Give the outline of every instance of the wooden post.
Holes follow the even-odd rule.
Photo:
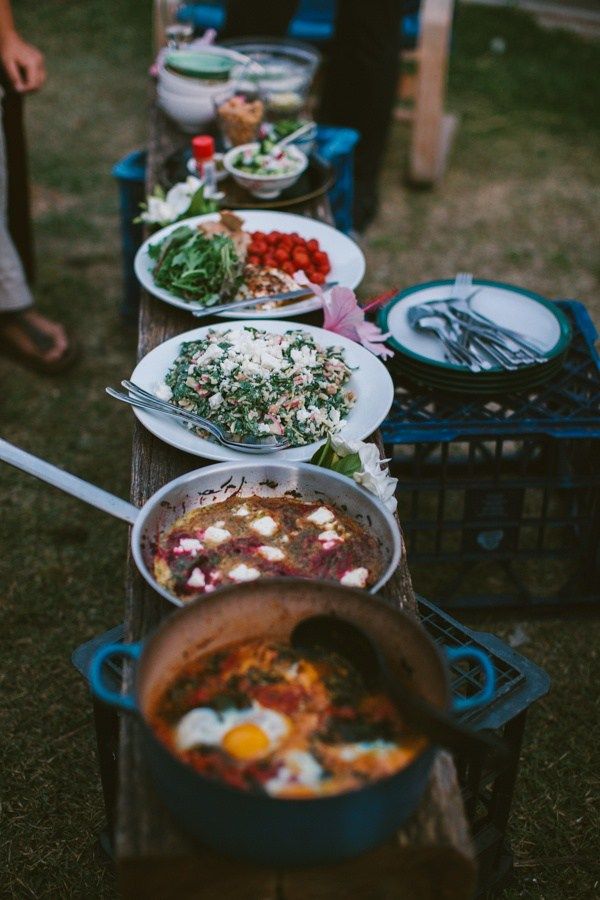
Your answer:
[[[444,114],[449,47],[454,0],[423,0],[420,18],[420,32],[418,48],[418,70],[414,110],[412,118],[412,129],[409,164],[409,180],[416,185],[429,185],[435,183],[442,175],[456,124],[456,117]]]

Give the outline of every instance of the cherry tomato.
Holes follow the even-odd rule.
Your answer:
[[[268,234],[267,234],[265,238],[266,243],[270,246],[273,246],[278,240],[274,233],[272,232]]]
[[[289,255],[287,251],[280,247],[275,250],[273,256],[278,262],[283,263],[289,260]]]
[[[287,261],[282,263],[280,267],[283,271],[289,275],[294,275],[296,271],[296,267],[291,262]]]
[[[251,234],[253,240],[257,241],[262,240],[260,241],[264,241],[265,237],[265,233],[264,233],[260,231],[256,231]]]
[[[313,258],[316,263],[319,264],[323,262],[329,262],[327,254],[321,251],[318,251],[313,254]]]
[[[310,265],[310,260],[308,254],[303,250],[298,249],[294,249],[292,256],[293,260],[299,267],[304,269]]]
[[[249,255],[247,259],[248,264],[258,266],[261,264],[261,259],[257,256],[253,255]]]
[[[321,285],[325,282],[325,275],[321,272],[315,272],[310,278],[311,281],[316,284]]]
[[[265,267],[270,268],[277,268],[278,264],[276,259],[272,255],[267,254],[264,258],[262,263]]]
[[[319,243],[316,239],[312,239],[307,241],[306,245],[308,250],[312,252],[318,251],[320,250]]]

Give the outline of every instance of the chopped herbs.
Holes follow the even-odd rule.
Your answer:
[[[165,380],[171,395],[171,402],[204,416],[235,435],[259,437],[271,434],[284,435],[296,446],[316,441],[339,429],[356,399],[352,391],[342,389],[352,375],[340,348],[319,346],[311,335],[301,330],[277,334],[249,327],[221,331],[211,330],[203,340],[184,343]]]

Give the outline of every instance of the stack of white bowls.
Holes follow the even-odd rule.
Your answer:
[[[166,52],[159,61],[157,94],[159,107],[186,133],[197,133],[211,124],[214,118],[214,100],[226,90],[231,83],[234,68],[237,63],[237,55],[219,47],[206,46],[198,50],[175,50]]]

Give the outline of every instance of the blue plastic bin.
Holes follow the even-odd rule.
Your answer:
[[[336,4],[335,0],[300,0],[297,11],[290,23],[287,34],[291,38],[322,46],[333,38]],[[191,22],[199,35],[210,28],[221,32],[225,23],[225,3],[220,0],[208,0],[208,2],[192,3],[185,5],[179,10],[178,17],[181,21]],[[415,47],[419,29],[418,0],[411,0],[406,5],[401,25],[399,44],[402,48]]]
[[[139,215],[140,205],[145,197],[146,152],[139,149],[122,158],[111,170],[118,183],[120,207],[120,224],[122,244],[123,283],[124,289],[120,313],[128,321],[136,321],[139,306],[140,288],[133,270],[135,255],[143,239],[143,228],[141,224],[134,224],[133,220]],[[352,129],[340,128],[319,125],[317,136],[317,152],[332,165],[335,171],[336,181],[329,193],[329,197],[336,225],[340,230],[347,232],[352,230],[352,215],[354,172],[354,149],[359,138],[358,132]]]
[[[143,224],[134,224],[133,220],[139,215],[140,205],[145,198],[146,151],[138,150],[130,153],[115,164],[112,170],[112,175],[118,181],[121,242],[122,247],[123,297],[120,310],[123,317],[132,322],[136,320],[139,306],[140,288],[134,273],[133,267],[135,255],[143,239]]]

